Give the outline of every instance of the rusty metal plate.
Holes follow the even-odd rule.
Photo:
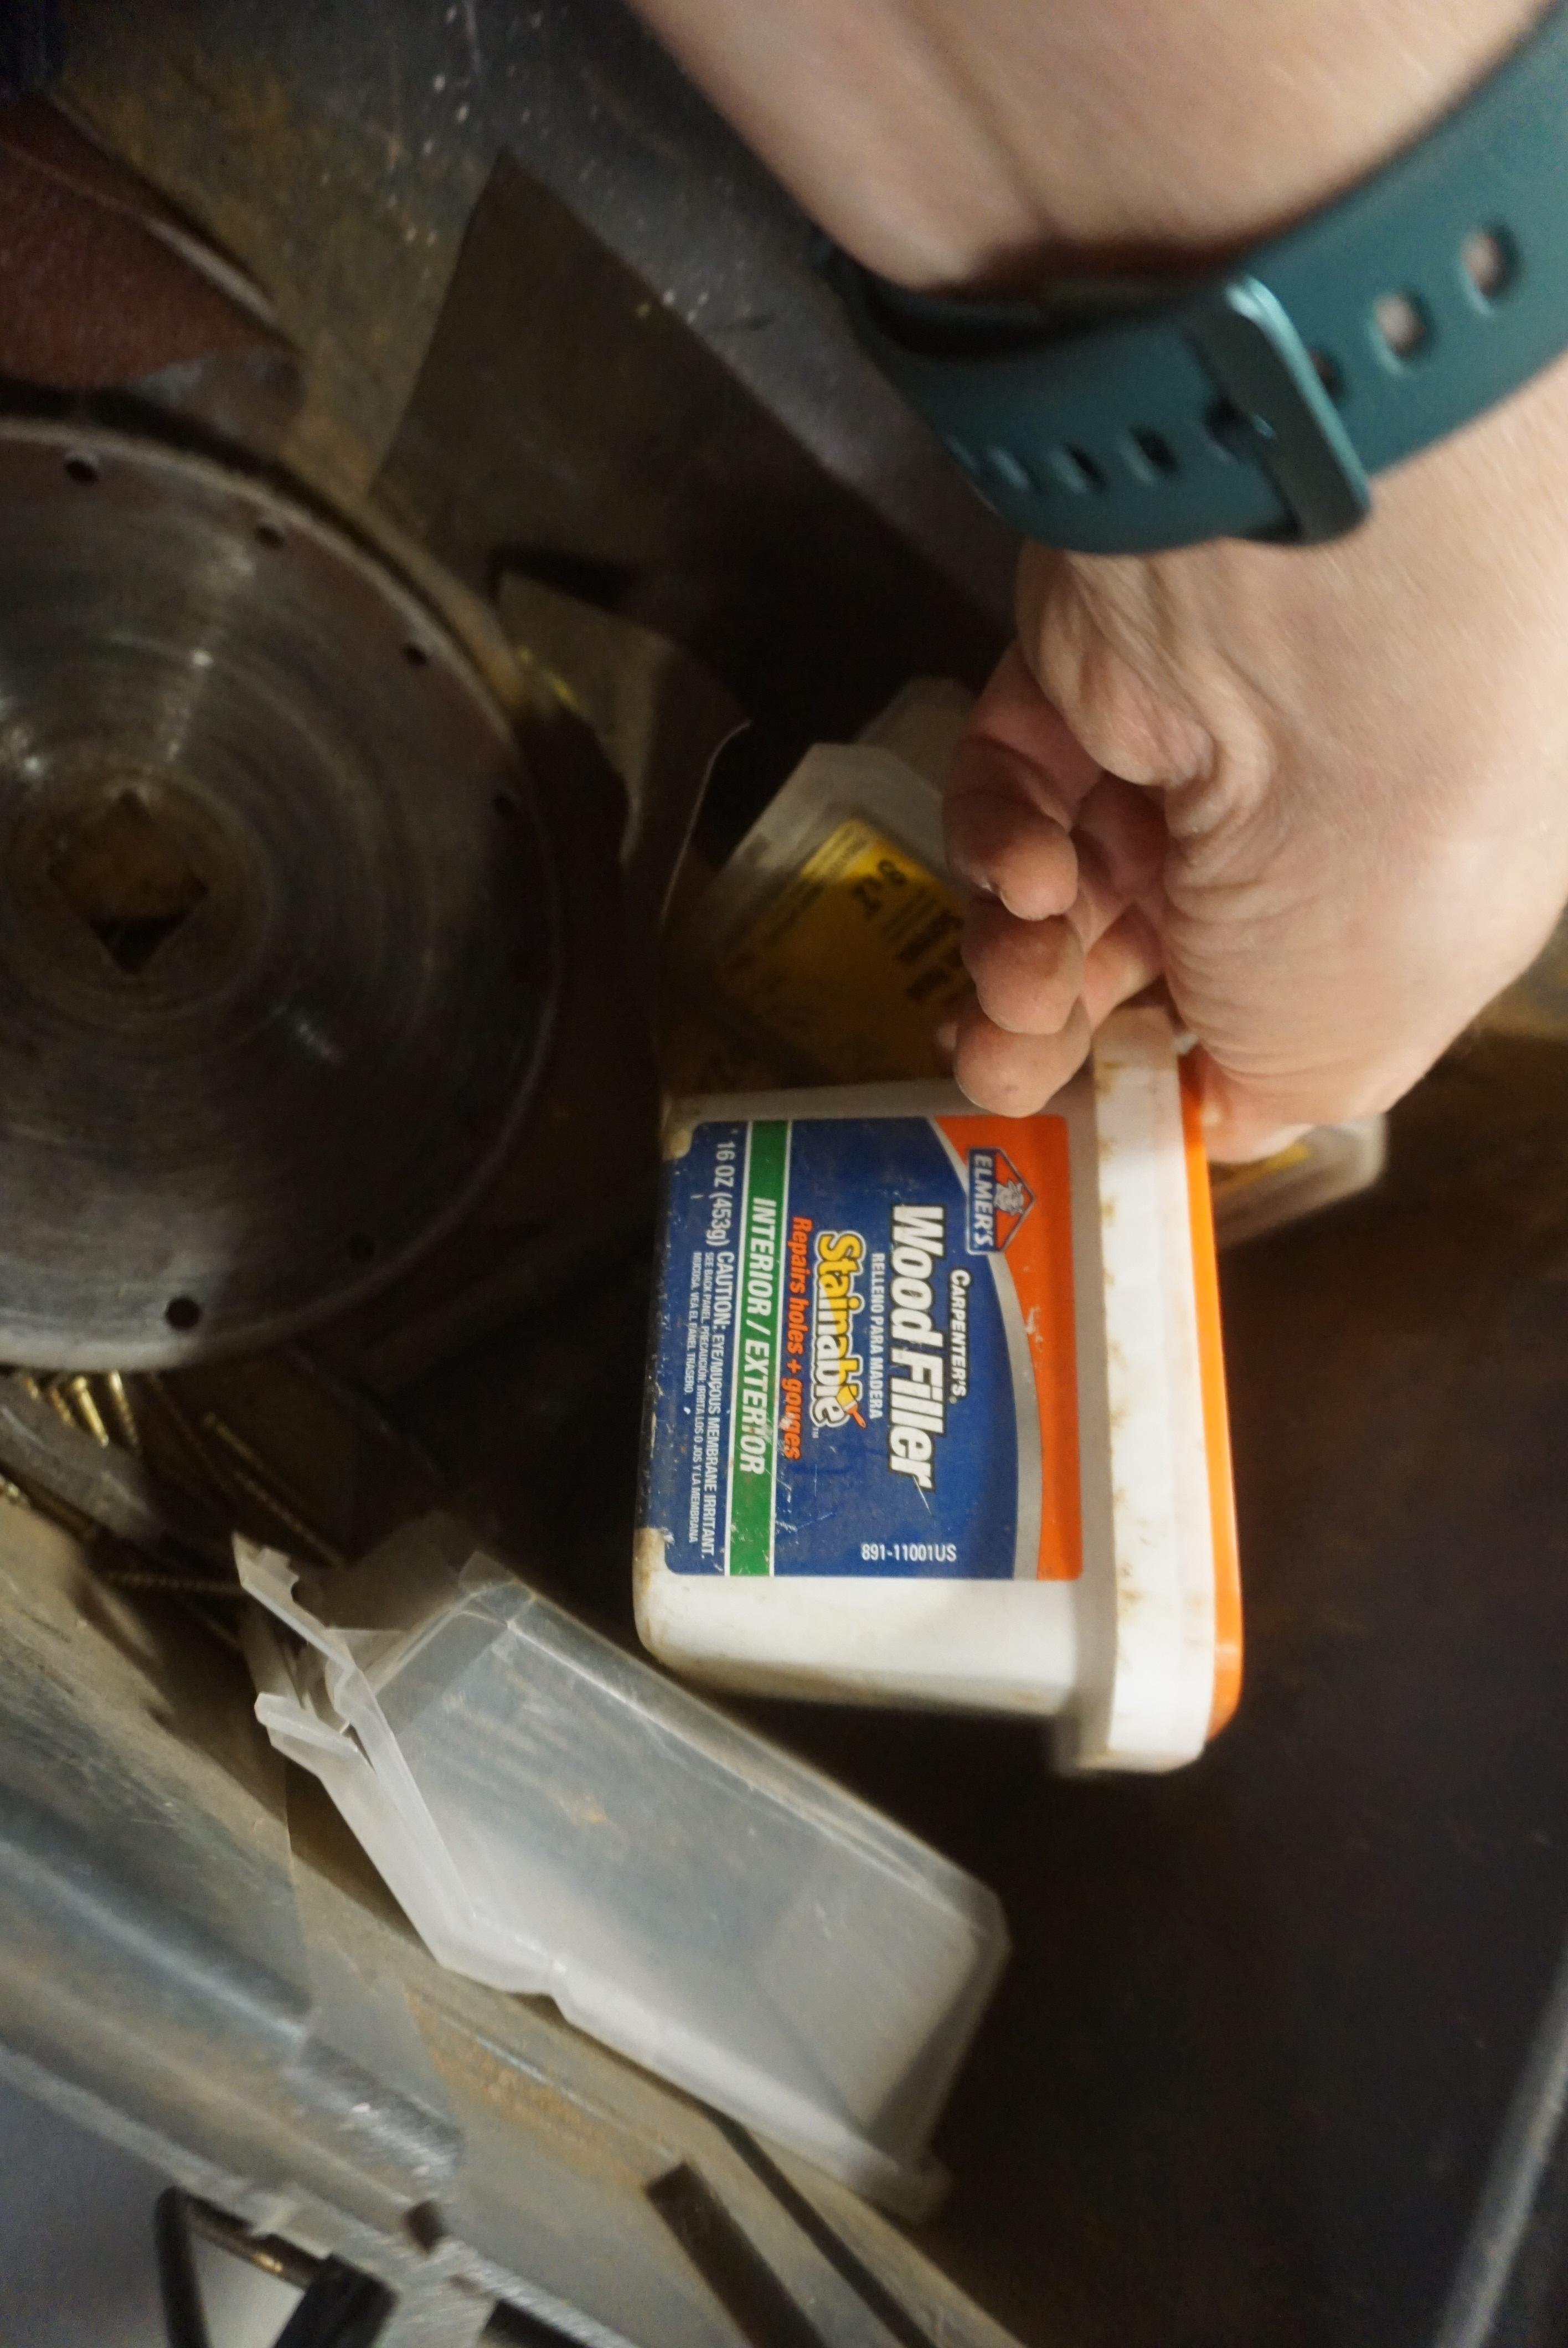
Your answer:
[[[529,780],[505,718],[428,613],[374,561],[266,483],[155,445],[55,425],[0,423],[0,1360],[76,1368],[159,1366],[269,1343],[328,1315],[400,1271],[459,1216],[527,1113],[554,1002],[558,948],[553,885]]]

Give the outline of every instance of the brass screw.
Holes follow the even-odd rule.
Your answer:
[[[304,1515],[297,1496],[284,1492],[270,1465],[214,1411],[204,1414],[201,1427],[234,1456],[223,1464],[223,1472],[236,1485],[266,1509],[280,1525],[304,1541],[325,1563],[338,1567],[347,1562],[343,1553]]]
[[[114,1587],[129,1591],[166,1594],[225,1603],[241,1601],[245,1594],[241,1586],[150,1570],[108,1568],[101,1569],[101,1578]]]
[[[44,1385],[41,1390],[41,1398],[48,1403],[64,1424],[75,1433],[82,1432],[81,1425],[61,1388],[51,1380]]]
[[[168,1426],[174,1434],[185,1460],[186,1473],[179,1478],[188,1490],[199,1497],[230,1498],[233,1498],[225,1474],[184,1406],[159,1373],[154,1372],[146,1375],[145,1385],[157,1400]],[[193,1464],[197,1475],[192,1482],[190,1471]]]
[[[88,1377],[79,1373],[65,1381],[65,1393],[83,1427],[101,1447],[112,1447],[112,1440],[100,1411]]]
[[[140,1431],[128,1389],[120,1372],[108,1372],[105,1381],[112,1413],[126,1447],[138,1456],[142,1455],[143,1447]]]

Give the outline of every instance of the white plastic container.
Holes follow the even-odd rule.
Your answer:
[[[1167,1016],[1146,1008],[1119,1014],[1102,1030],[1091,1066],[1037,1117],[1014,1121],[980,1115],[948,1084],[903,1084],[700,1100],[673,1111],[667,1128],[668,1189],[634,1586],[639,1630],[651,1651],[683,1673],[730,1687],[806,1697],[979,1708],[1050,1716],[1061,1766],[1163,1769],[1191,1760],[1235,1707],[1240,1675],[1240,1609],[1207,1169]]]
[[[1337,1124],[1310,1128],[1285,1148],[1258,1161],[1215,1167],[1211,1171],[1216,1235],[1221,1249],[1269,1233],[1365,1191],[1380,1179],[1388,1159],[1388,1118],[1376,1114]]]
[[[670,927],[671,969],[678,983],[660,1007],[660,1055],[668,1086],[690,1094],[796,1083],[880,1079],[941,1073],[930,1031],[968,992],[958,948],[964,905],[944,871],[940,791],[974,696],[951,679],[913,678],[851,744],[818,744],[805,755],[722,868],[703,878],[690,869]]]
[[[435,1518],[399,1535],[361,1565],[316,1574],[277,1553],[236,1544],[245,1588],[304,1643],[292,1655],[258,1613],[246,1633],[261,1720],[276,1747],[317,1775],[433,1953],[446,1966],[502,1990],[548,1995],[579,2027],[906,2217],[924,2214],[943,2181],[926,2152],[929,2136],[1006,1954],[1006,1931],[994,1894],[816,1772],[573,1620],[480,1552],[460,1523]]]
[[[960,958],[963,902],[942,870],[940,793],[891,747],[823,744],[812,748],[687,915],[678,944],[685,994],[757,1054],[798,1081],[868,1081],[940,1072],[931,1030],[966,998],[969,983]]]

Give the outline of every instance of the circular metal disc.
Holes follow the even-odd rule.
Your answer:
[[[274,1340],[364,1295],[454,1221],[507,1144],[530,1094],[553,1000],[557,934],[550,872],[529,785],[504,717],[423,607],[354,546],[262,484],[157,446],[51,426],[0,423],[0,1360],[74,1368],[165,1365]]]

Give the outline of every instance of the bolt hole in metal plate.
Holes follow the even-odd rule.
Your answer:
[[[166,1365],[272,1343],[347,1305],[396,1273],[456,1220],[512,1140],[536,1081],[556,992],[558,936],[552,877],[530,783],[507,721],[429,613],[374,561],[269,485],[153,444],[12,420],[0,427],[0,1361],[77,1369]]]

